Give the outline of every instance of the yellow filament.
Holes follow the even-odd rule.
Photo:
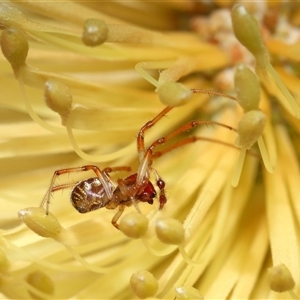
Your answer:
[[[266,147],[268,151],[268,154],[270,162],[271,167],[275,170],[277,163],[277,147],[275,141],[274,133],[273,131],[273,127],[270,121],[271,120],[267,120],[264,130],[263,137],[264,142],[265,140]]]
[[[238,160],[236,164],[236,167],[234,171],[231,183],[233,187],[237,187],[239,182],[243,166],[247,149],[245,148],[247,147],[242,147],[239,155]]]
[[[265,64],[267,71],[271,74],[282,93],[289,104],[292,108],[296,117],[296,118],[300,119],[300,107],[299,105],[291,94],[290,92],[284,84],[273,67],[270,63],[270,62],[266,60]]]
[[[291,299],[298,300],[300,299],[297,295],[293,290],[289,290],[291,291],[288,291],[289,295],[290,295]]]
[[[272,255],[272,260],[274,265],[285,264],[290,271],[296,283],[299,282],[299,267],[300,263],[299,258],[298,235],[298,230],[297,225],[294,220],[294,215],[293,208],[291,205],[289,197],[290,197],[288,188],[283,177],[285,166],[285,158],[286,152],[279,156],[283,158],[278,163],[277,169],[275,173],[271,175],[267,173],[265,174],[266,188],[266,202],[268,222],[270,246]],[[278,140],[278,144],[283,141]]]
[[[176,250],[177,246],[170,246],[172,245],[167,246],[162,250],[158,250],[154,249],[152,245],[151,246],[147,239],[143,238],[142,241],[147,250],[151,253],[156,256],[164,256],[168,255],[172,253]]]
[[[53,126],[47,123],[38,116],[33,109],[27,96],[24,85],[23,80],[22,73],[22,69],[20,73],[18,76],[18,80],[22,98],[23,98],[28,113],[33,120],[42,127],[51,132],[59,134],[65,134],[65,129],[55,126]]]
[[[16,246],[11,242],[7,239],[6,238],[5,243],[7,243],[9,247],[16,251],[20,256],[18,257],[23,257],[23,258],[31,261],[36,264],[41,266],[41,268],[47,268],[58,271],[68,272],[72,271],[73,272],[81,272],[85,270],[86,269],[82,266],[75,266],[71,264],[66,264],[62,265],[55,263],[53,263],[43,259],[39,259],[39,258],[31,254],[22,248]]]
[[[257,141],[262,157],[264,164],[266,168],[269,173],[273,173],[274,171],[274,169],[272,165],[266,148],[265,145],[264,141],[262,136],[260,136]]]
[[[199,267],[200,266],[198,265],[203,263],[203,259],[202,259],[199,261],[195,261],[191,259],[182,245],[178,245],[178,250],[179,248],[180,253],[185,261],[185,262],[191,266],[195,267]]]
[[[172,65],[172,61],[166,61],[162,62],[141,62],[137,64],[136,63],[135,69],[142,77],[156,87],[158,87],[159,83],[157,80],[152,77],[149,73],[144,70],[147,69],[155,69],[155,70],[168,68],[169,67]]]
[[[48,294],[36,288],[30,284],[25,280],[14,274],[10,273],[11,278],[12,277],[18,282],[22,285],[30,292],[36,296],[37,296],[41,299],[49,299],[53,298],[53,295]]]
[[[111,161],[121,157],[125,157],[128,153],[132,153],[134,150],[135,143],[132,143],[127,146],[120,149],[110,154],[96,155],[92,155],[88,154],[81,150],[77,143],[73,134],[73,131],[71,127],[70,122],[67,122],[66,127],[68,136],[73,147],[78,156],[87,161],[93,161],[94,163],[105,162]]]
[[[84,259],[70,246],[64,245],[65,247],[72,256],[77,261],[85,268],[93,272],[101,274],[106,273],[109,271],[111,272],[112,271],[112,267],[101,267],[95,266],[89,263]]]

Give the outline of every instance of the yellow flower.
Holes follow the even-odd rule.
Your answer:
[[[300,114],[299,71],[299,40],[300,6],[293,2],[279,3],[264,1],[235,6],[233,1],[209,1],[158,2],[76,2],[12,1],[0,4],[1,47],[3,55],[0,59],[1,87],[1,201],[0,290],[3,298],[14,299],[131,299],[135,298],[164,299],[218,299],[299,298],[299,232],[300,218],[299,195]],[[119,231],[110,223],[117,211],[104,208],[80,215],[68,201],[69,195],[65,188],[72,188],[77,181],[100,176],[105,195],[116,193],[115,184],[122,190],[119,195],[138,193],[119,180],[137,172],[136,182],[151,179],[163,207],[165,195],[168,201],[161,210],[157,201],[128,206],[120,219],[115,218]],[[50,182],[55,171],[73,167],[72,172],[63,171]],[[155,119],[155,125],[138,132],[149,121]],[[126,166],[112,172],[104,167]],[[91,164],[104,170],[104,178]],[[47,191],[50,187],[61,185],[55,192]],[[79,210],[74,198],[72,204]],[[113,202],[110,208],[120,204]]]

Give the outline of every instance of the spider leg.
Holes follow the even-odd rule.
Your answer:
[[[190,130],[197,126],[202,125],[215,125],[220,126],[233,131],[237,130],[232,127],[222,123],[211,121],[200,120],[196,120],[188,123],[176,129],[176,130],[169,134],[164,137],[158,139],[151,144],[146,151],[138,169],[137,182],[137,184],[141,184],[141,183],[147,174],[149,167],[152,163],[152,155],[154,151],[155,147],[156,147],[163,144],[169,140],[182,133]]]
[[[52,188],[52,192],[53,192],[64,189],[73,187],[74,186],[78,183],[76,182],[74,183],[66,183],[68,184],[57,185]]]
[[[235,101],[236,101],[238,100],[234,97],[230,95],[221,93],[219,92],[207,89],[191,89],[193,93],[199,93],[206,94],[210,96],[215,96],[222,97]]]
[[[137,184],[140,185],[143,179],[147,174],[148,170],[151,165],[151,156],[149,159],[149,147],[146,151],[144,140],[145,131],[152,127],[170,111],[175,107],[167,106],[154,118],[146,123],[139,131],[137,138],[137,144],[138,154],[140,165],[138,172]],[[212,124],[222,126],[232,130],[237,131],[235,129],[229,126],[217,122],[209,121],[193,121],[179,128],[169,135],[162,139],[167,140],[180,133],[188,130],[198,125],[203,124],[207,125]],[[230,95],[220,93],[216,91],[205,89],[190,89],[194,93],[201,93],[206,94],[212,96],[217,96],[224,97],[236,101],[236,98]],[[157,140],[157,144],[161,144],[165,142],[164,141],[160,142],[161,139]],[[155,147],[157,146],[152,144],[150,147]]]
[[[140,163],[143,159],[146,151],[145,149],[144,138],[145,131],[152,127],[170,111],[175,107],[169,106],[168,106],[162,110],[156,117],[146,123],[139,131],[137,139],[137,148],[138,150]],[[224,94],[216,91],[205,89],[192,89],[190,90],[194,93],[199,93],[206,94],[210,96],[215,96],[224,97],[231,100],[236,101],[236,98],[230,95]]]
[[[147,122],[139,131],[137,138],[137,146],[139,158],[139,159],[141,163],[144,157],[145,151],[144,137],[145,131],[152,127],[162,118],[174,107],[169,106],[165,108],[157,115],[157,116],[150,121]]]
[[[146,151],[144,157],[139,166],[137,176],[137,186],[141,185],[145,177],[150,176],[147,174],[149,171],[149,168],[152,164],[152,159],[157,157],[168,151],[186,144],[196,141],[197,137],[188,138],[178,142],[173,145],[164,152],[154,152],[154,150],[157,146],[161,145],[177,136],[178,135],[200,125],[215,125],[220,126],[233,131],[237,131],[233,127],[220,123],[212,121],[195,120],[197,121],[192,121],[180,127],[171,133],[163,137],[158,139],[151,144]],[[154,172],[157,179],[157,185],[160,190],[159,203],[160,201],[160,209],[163,207],[167,200],[165,193],[165,182],[160,178],[155,169],[151,168],[150,171]]]
[[[145,148],[144,141],[144,137],[145,131],[152,127],[163,117],[170,111],[175,107],[169,106],[168,106],[162,110],[156,117],[146,123],[140,130],[138,134],[137,141],[137,147],[139,155],[139,157],[140,163],[143,159],[146,151]],[[228,98],[228,99],[236,101],[236,98],[230,95],[224,94],[221,93],[216,91],[205,89],[192,89],[190,90],[194,93],[201,93],[206,94],[212,96],[216,96]]]
[[[196,126],[203,125],[216,125],[236,132],[236,129],[228,125],[221,123],[213,121],[197,120],[188,123],[180,127],[171,133],[167,135],[164,137],[158,139],[152,143],[149,147],[146,152],[145,157],[150,156],[152,159],[152,155],[154,148],[158,146],[163,144],[169,140],[170,140],[180,134],[196,127]],[[175,148],[187,143],[192,142],[194,142],[197,137],[192,137],[191,140],[187,139],[180,142],[179,142],[178,146],[175,146]],[[200,139],[204,139],[206,138],[202,138]],[[219,142],[222,143],[224,142]]]
[[[152,159],[155,159],[175,149],[190,143],[193,143],[197,141],[206,141],[214,143],[216,143],[229,147],[233,148],[237,150],[240,150],[240,148],[230,143],[225,142],[223,141],[210,138],[206,137],[192,136],[179,141],[168,147],[160,151],[156,151],[152,153]]]
[[[127,166],[120,166],[118,167],[108,167],[104,168],[102,172],[106,174],[113,172],[122,171],[130,172],[131,171],[131,167]]]
[[[117,223],[123,212],[125,208],[125,205],[119,205],[119,210],[117,212],[114,216],[111,222],[113,226],[119,230],[119,224]]]
[[[196,141],[200,140],[213,142],[217,143],[234,148],[239,151],[241,149],[229,143],[209,138],[203,137],[191,136],[193,137],[186,138],[180,141],[175,143],[167,148],[161,151],[158,151],[152,152],[151,159],[155,159],[167,153],[172,150],[180,147],[187,144],[196,142]],[[160,190],[159,200],[160,206],[159,208],[162,209],[166,202],[167,202],[167,198],[165,192],[165,184],[164,180],[160,177],[158,173],[155,169],[151,168],[156,177],[156,184]]]
[[[50,192],[49,189],[46,194],[43,199],[43,200],[40,205],[40,207],[43,207],[45,202],[46,202],[46,214],[48,214],[50,201],[51,194],[56,191],[65,189],[74,187],[78,182],[73,182],[75,183],[70,183],[59,185],[53,186]]]
[[[104,168],[102,172],[103,172],[103,174],[109,182],[110,180],[111,182],[110,176],[109,178],[109,173],[115,172],[122,171],[130,172],[131,171],[131,167],[127,166],[121,166],[117,167],[108,167]],[[113,182],[112,183],[113,185]]]

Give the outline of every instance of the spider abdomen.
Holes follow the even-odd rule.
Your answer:
[[[76,184],[71,193],[71,202],[78,212],[83,213],[87,213],[87,212],[99,209],[105,206],[109,201],[104,189],[100,181],[97,177],[93,177],[82,181]]]

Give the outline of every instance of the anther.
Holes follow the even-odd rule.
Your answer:
[[[39,235],[43,237],[47,237],[52,238],[66,245],[71,245],[77,242],[71,232],[63,228],[53,214],[49,212],[48,215],[43,208],[39,207],[29,207],[31,208],[26,208],[18,212],[18,215],[27,226],[33,231]]]
[[[234,79],[235,83],[235,88],[237,95],[237,101],[246,113],[251,110],[257,110],[259,105],[260,97],[260,86],[259,81],[257,77],[247,66],[241,64],[236,67]]]
[[[1,48],[4,56],[8,60],[12,67],[16,75],[20,67],[24,65],[26,60],[29,48],[28,42],[25,33],[21,30],[17,28],[8,28],[3,31],[1,37]]]
[[[108,35],[108,28],[107,24],[103,21],[98,19],[87,19],[84,24],[83,28],[84,30],[83,31],[82,40],[85,45],[93,47],[96,46],[103,44],[107,39]]]
[[[132,212],[123,216],[120,221],[119,228],[125,235],[131,238],[139,238],[143,236],[146,232],[148,228],[148,219],[142,214],[136,212]]]
[[[266,119],[265,115],[262,111],[258,110],[253,110],[244,114],[238,125],[237,129],[238,137],[236,141],[236,145],[240,147],[242,147],[246,149],[250,149],[252,146],[262,134],[265,126]]]
[[[45,87],[45,94],[44,92],[45,101],[48,107],[54,111],[60,114],[62,120],[62,124],[65,124],[70,112],[72,104],[72,95],[68,87],[64,84],[58,81],[50,79],[46,82]]]
[[[251,14],[249,14],[246,8],[242,5],[237,5],[233,6],[232,13],[232,22],[234,33],[236,37],[255,57],[257,59],[259,58],[263,60],[266,58],[267,53],[266,48],[263,41],[258,24],[255,18],[253,18]]]
[[[46,274],[43,272],[39,271],[35,271],[28,274],[26,280],[27,282],[38,290],[44,293],[49,295],[49,296],[54,294],[54,283],[50,277]],[[33,294],[35,293],[30,292],[35,299],[39,299],[39,295]]]
[[[130,285],[133,291],[138,297],[142,299],[154,296],[156,293],[158,289],[158,283],[153,274],[147,271],[139,271],[131,275],[130,281]]]
[[[270,287],[273,291],[279,292],[283,292],[292,290],[295,286],[295,282],[288,268],[283,264],[276,266],[268,269],[268,275]]]
[[[196,288],[188,286],[188,287],[183,286],[175,289],[176,293],[176,299],[204,299],[200,292]]]
[[[192,90],[180,83],[172,81],[162,83],[156,90],[157,92],[160,100],[164,105],[171,106],[180,106],[185,104],[191,99],[193,94]]]
[[[164,243],[169,244],[173,244],[177,245],[182,243],[184,239],[184,230],[182,225],[178,220],[171,218],[162,218],[157,220],[155,229],[158,239]]]

